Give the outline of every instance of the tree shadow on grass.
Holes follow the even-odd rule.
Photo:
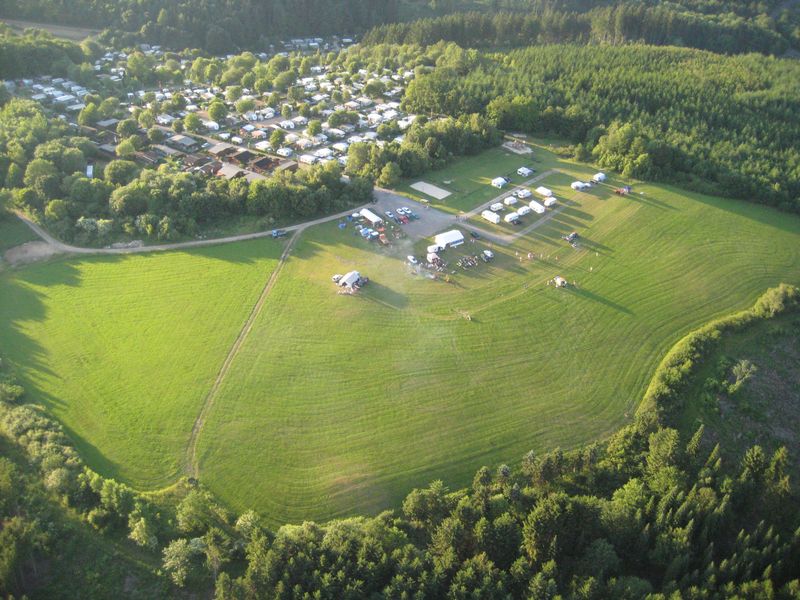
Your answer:
[[[371,279],[368,285],[358,292],[359,296],[369,301],[379,303],[398,310],[402,310],[407,307],[409,302],[407,296]]]
[[[568,286],[565,290],[569,293],[602,304],[622,313],[633,316],[635,313],[626,307],[598,294],[594,293],[589,290],[572,286]]]

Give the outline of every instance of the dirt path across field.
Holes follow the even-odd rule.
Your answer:
[[[199,477],[199,466],[197,456],[197,443],[205,423],[206,418],[214,403],[217,393],[242,345],[247,337],[268,296],[275,284],[279,274],[304,226],[294,231],[294,235],[288,240],[276,266],[267,281],[259,297],[236,339],[232,345],[218,373],[212,386],[204,399],[202,407],[195,420],[187,446],[184,461],[184,470],[188,475],[195,478]]]

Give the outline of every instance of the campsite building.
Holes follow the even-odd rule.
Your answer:
[[[455,247],[459,246],[464,243],[464,236],[459,230],[451,230],[437,235],[434,238],[435,244],[442,248]]]
[[[501,217],[496,213],[489,210],[485,210],[480,214],[484,219],[494,224],[499,224]]]
[[[360,216],[367,220],[372,226],[377,227],[383,223],[383,219],[368,209],[363,207],[359,212]]]

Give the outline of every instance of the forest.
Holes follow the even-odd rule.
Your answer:
[[[502,48],[540,43],[633,42],[682,45],[724,52],[745,52],[782,53],[789,45],[797,47],[800,40],[800,17],[795,9],[774,0],[760,2],[687,0],[660,4],[625,2],[593,2],[585,0],[306,0],[299,2],[284,0],[233,2],[227,0],[135,1],[77,0],[65,4],[48,0],[8,0],[0,5],[0,16],[105,29],[102,41],[120,47],[146,42],[176,49],[198,47],[215,54],[244,49],[265,50],[272,43],[298,36],[356,35],[378,27],[365,35],[365,41],[428,44],[441,40],[454,41],[463,45],[496,46]]]
[[[497,48],[504,49],[544,44],[566,43],[577,44],[614,44],[637,43],[684,46],[725,53],[758,52],[768,54],[782,54],[790,43],[797,43],[789,30],[789,41],[782,36],[768,19],[753,19],[728,13],[710,15],[677,11],[662,5],[624,4],[599,7],[583,13],[550,11],[524,13],[458,13],[410,22],[386,24],[370,30],[362,39],[365,44],[388,43],[430,45],[443,40],[455,42],[464,47]]]
[[[677,345],[660,367],[633,422],[604,442],[568,452],[529,453],[512,463],[478,469],[469,489],[449,490],[439,480],[409,493],[398,510],[322,524],[310,522],[268,530],[252,510],[234,516],[200,485],[184,481],[176,497],[166,499],[142,494],[87,469],[59,425],[26,401],[25,392],[7,366],[0,371],[0,447],[9,448],[0,459],[0,594],[32,593],[61,574],[33,576],[37,569],[82,535],[86,542],[79,554],[111,541],[118,549],[109,573],[75,571],[63,594],[90,584],[99,596],[119,594],[118,568],[138,552],[146,558],[129,567],[138,579],[140,597],[172,596],[180,587],[197,592],[213,589],[217,599],[286,598],[540,598],[551,599],[652,598],[796,598],[800,591],[800,519],[790,459],[784,447],[769,453],[759,446],[741,449],[738,461],[723,461],[723,450],[702,427],[683,435],[668,425],[678,415],[687,380],[724,331],[736,331],[781,315],[794,316],[800,307],[800,290],[783,284],[766,292],[750,309],[708,324]],[[81,525],[64,523],[63,513],[75,515]],[[160,578],[141,572],[142,564],[160,572]],[[799,334],[800,320],[790,322]],[[68,556],[64,568],[75,568]]]

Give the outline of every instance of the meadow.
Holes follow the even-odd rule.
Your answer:
[[[50,262],[0,274],[0,349],[11,360],[33,399],[42,404],[63,423],[88,463],[101,473],[148,490],[170,484],[182,473],[184,452],[192,425],[207,391],[278,258],[282,246],[276,242],[259,240],[230,246],[219,246],[187,253],[177,252],[119,257],[94,257]]]
[[[396,507],[411,489],[439,478],[452,488],[467,484],[479,466],[515,461],[530,449],[570,448],[606,436],[630,419],[653,371],[670,346],[690,330],[712,318],[749,306],[763,290],[780,282],[800,283],[800,219],[759,206],[693,194],[666,186],[634,184],[635,194],[622,198],[611,193],[616,181],[581,194],[568,189],[571,177],[587,179],[595,170],[537,149],[536,170],[556,167],[562,172],[542,180],[571,205],[508,247],[492,246],[497,260],[469,271],[456,270],[448,284],[414,273],[405,263],[405,255],[422,251],[427,241],[405,240],[383,249],[332,223],[308,229],[300,236],[219,389],[198,440],[199,479],[234,509],[259,509],[271,524],[326,519]],[[0,343],[40,402],[65,423],[92,467],[143,488],[165,485],[178,475],[192,424],[221,364],[275,264],[282,245],[263,241],[197,251],[111,259],[64,260],[0,275]],[[511,172],[531,159],[494,150],[420,179],[457,191],[445,202],[451,211],[468,210],[498,194],[481,179]],[[353,268],[368,276],[372,282],[356,296],[339,295],[330,276]],[[446,261],[488,247],[481,239],[445,253]],[[545,283],[558,274],[576,284],[560,291]],[[569,247],[559,236],[574,230],[581,234],[580,248]]]
[[[588,193],[574,193],[563,173],[542,181],[574,204],[509,248],[493,247],[498,260],[468,273],[458,270],[449,284],[410,274],[403,260],[408,251],[422,252],[426,241],[382,251],[334,225],[316,227],[302,236],[221,389],[199,444],[202,479],[234,508],[259,507],[273,523],[328,518],[397,506],[409,489],[441,477],[450,488],[467,484],[478,466],[517,460],[529,449],[569,448],[608,435],[631,417],[652,372],[667,349],[685,333],[709,319],[750,305],[764,289],[781,281],[800,281],[800,220],[752,205],[696,195],[663,186],[635,185],[636,194],[622,199],[612,193],[615,180]],[[329,276],[356,268],[372,279],[358,297],[338,296]],[[560,161],[540,150],[539,156],[572,177],[588,178],[594,171],[585,166]],[[559,238],[572,229],[582,233],[581,247],[575,251]],[[559,274],[578,286],[558,291],[545,282]],[[481,241],[447,253],[448,260],[486,246]],[[528,250],[545,258],[527,261]]]

